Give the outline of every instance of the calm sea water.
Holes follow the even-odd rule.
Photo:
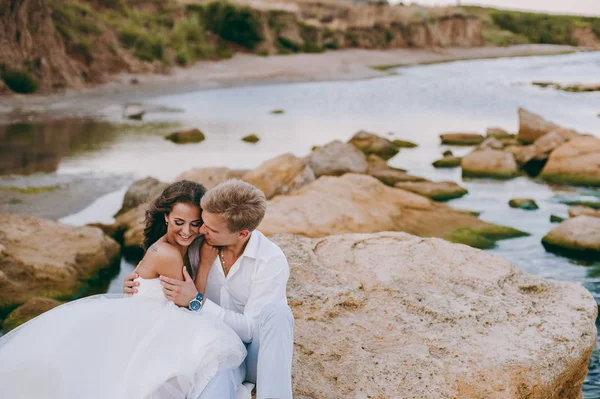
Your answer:
[[[504,241],[490,251],[509,260],[526,271],[546,278],[571,281],[584,285],[600,302],[600,263],[574,261],[548,253],[541,247],[540,238],[554,226],[548,221],[551,214],[567,217],[565,200],[582,199],[600,202],[600,190],[552,187],[527,177],[520,177],[506,182],[487,180],[463,180],[459,169],[437,170],[430,165],[447,147],[439,145],[439,133],[451,131],[485,132],[486,127],[496,126],[515,132],[518,127],[517,108],[523,107],[561,125],[600,136],[600,93],[569,93],[531,86],[531,81],[579,82],[600,83],[600,51],[560,56],[470,61],[396,69],[390,77],[362,81],[309,83],[256,86],[205,91],[146,99],[146,103],[176,108],[181,112],[153,112],[146,115],[143,122],[117,127],[101,122],[94,123],[68,122],[67,127],[21,125],[12,127],[12,132],[0,134],[0,149],[9,140],[14,152],[20,137],[26,136],[39,147],[34,154],[26,153],[36,164],[27,171],[45,172],[32,177],[47,180],[57,176],[99,173],[136,178],[152,176],[168,180],[193,167],[222,166],[233,168],[254,168],[267,159],[288,151],[300,156],[309,153],[312,145],[320,145],[336,139],[347,140],[361,128],[392,138],[408,139],[419,144],[419,148],[403,150],[389,163],[433,180],[454,180],[469,189],[469,195],[451,202],[454,207],[480,211],[482,219],[514,227],[532,233],[530,237]],[[108,221],[120,205],[124,189],[100,198],[87,209],[63,219],[66,223],[80,224],[92,221]],[[182,127],[200,128],[208,138],[200,144],[177,145],[165,140],[162,135]],[[584,389],[584,398],[600,398],[600,357],[598,349],[593,356]],[[536,212],[508,208],[508,200],[515,197],[534,198],[540,207]],[[121,272],[110,285],[109,291],[120,292],[122,276],[134,267],[123,260]],[[67,136],[61,144],[39,144],[52,131],[52,137]],[[258,144],[243,143],[240,139],[251,132],[262,138]],[[101,112],[114,118],[119,118],[121,108],[116,104]],[[450,148],[459,155],[469,152],[470,148]],[[52,153],[52,163],[44,160],[40,154]],[[284,109],[284,114],[274,115],[269,112],[275,109]]]

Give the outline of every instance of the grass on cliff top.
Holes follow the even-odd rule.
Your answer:
[[[227,49],[227,42],[233,42],[251,48],[263,39],[261,27],[257,12],[247,7],[243,7],[220,1],[186,7],[173,0],[153,0],[151,9],[134,8],[141,1],[125,0],[100,0],[101,7],[96,7],[73,0],[50,0],[51,15],[57,30],[63,38],[70,53],[82,53],[87,64],[91,62],[100,45],[98,38],[106,29],[115,31],[118,41],[107,44],[109,52],[114,55],[118,54],[117,48],[122,47],[142,61],[160,61],[167,65],[174,62],[180,65],[186,65],[198,59],[217,58],[230,58],[231,54]]]
[[[574,28],[589,27],[600,37],[600,18],[594,17],[567,15],[558,15],[495,9],[491,8],[472,6],[464,6],[463,9],[470,14],[479,17],[483,22],[483,38],[486,43],[504,46],[517,44],[534,43],[572,45],[576,44],[571,36]]]

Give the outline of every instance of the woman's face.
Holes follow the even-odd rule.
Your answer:
[[[181,246],[185,247],[189,246],[199,233],[199,229],[202,224],[201,214],[199,206],[183,203],[176,203],[169,214],[164,216],[167,223],[167,237],[171,243],[176,243]]]

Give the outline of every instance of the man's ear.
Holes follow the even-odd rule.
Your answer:
[[[250,235],[250,232],[247,230],[243,230],[238,233],[239,234],[239,238],[245,239],[246,238]]]

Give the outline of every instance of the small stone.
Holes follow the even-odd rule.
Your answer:
[[[280,109],[274,109],[276,110],[272,110],[271,113],[272,114],[284,114],[284,110]]]
[[[410,141],[396,139],[392,141],[393,144],[400,148],[414,148],[418,146],[419,145],[415,143]]]
[[[260,139],[259,137],[254,134],[253,134],[246,136],[242,138],[242,141],[250,143],[255,143],[259,141]]]
[[[553,223],[559,223],[564,221],[566,219],[556,215],[550,215],[550,222]]]
[[[518,198],[516,199],[511,199],[509,202],[509,206],[512,208],[517,208],[525,210],[535,210],[539,209],[538,205],[536,203],[533,199],[522,198]]]
[[[451,150],[448,150],[444,151],[442,155],[445,157],[449,156],[453,156],[453,152]]]
[[[451,156],[444,156],[443,158],[435,161],[431,164],[436,168],[450,168],[459,167],[461,164],[461,159],[463,158]]]
[[[187,143],[198,143],[204,141],[206,137],[203,132],[198,129],[191,129],[193,130],[181,131],[175,132],[170,134],[165,137],[166,139],[178,144]]]
[[[141,112],[132,113],[127,115],[127,118],[133,120],[142,120],[143,116],[145,113],[145,111],[139,111]]]
[[[446,133],[440,135],[441,141],[442,144],[451,145],[467,146],[480,144],[486,139],[481,134],[473,133]]]

